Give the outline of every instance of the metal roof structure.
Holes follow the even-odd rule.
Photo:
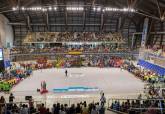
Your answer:
[[[101,31],[109,32],[109,31],[113,32],[121,30],[129,38],[129,33],[137,31],[137,32],[142,31],[143,21],[145,17],[149,17],[157,26],[157,23],[164,23],[165,19],[165,0],[0,0],[0,13],[6,16],[9,20],[9,24],[14,27],[15,37],[20,38],[26,35],[28,31],[37,32],[44,32],[51,31],[49,32],[60,31],[70,31],[74,32],[76,31],[103,32]],[[103,10],[107,7],[114,8],[132,8],[136,10],[135,12],[108,11],[106,12]],[[56,7],[56,10],[38,11],[25,10],[21,10],[21,8],[31,8],[33,7]],[[74,7],[82,7],[85,9],[82,11],[68,11],[65,9],[69,6]],[[100,10],[98,11],[92,9],[99,6]],[[12,7],[18,7],[18,10],[13,10]],[[119,27],[119,22],[121,19],[120,25]],[[157,28],[159,29],[161,25]]]
[[[85,6],[86,10],[84,10],[88,13],[91,12],[93,6],[110,7],[122,8],[127,7],[131,7],[137,10],[136,14],[147,16],[155,19],[159,19],[163,17],[165,14],[165,0],[0,0],[0,12],[7,16],[10,20],[12,22],[17,22],[22,21],[27,19],[26,15],[30,15],[31,18],[39,17],[43,14],[38,15],[34,13],[30,12],[14,12],[12,11],[12,7],[17,7],[15,6],[22,7],[43,6],[56,6],[61,8],[55,13],[50,13],[50,16],[56,16],[56,13],[58,12],[63,13],[61,12],[65,13],[65,7],[68,5],[76,5]],[[96,12],[95,15],[97,15]],[[16,19],[15,17],[16,15]]]

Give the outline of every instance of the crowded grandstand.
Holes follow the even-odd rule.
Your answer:
[[[165,114],[165,0],[73,0],[0,0],[0,97],[0,114]]]

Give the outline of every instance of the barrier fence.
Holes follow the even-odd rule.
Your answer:
[[[131,113],[131,112],[135,114],[143,114],[148,111],[149,113],[147,113],[147,114],[151,113],[149,111],[156,111],[157,114],[164,114],[165,112],[165,102],[164,104],[165,99],[108,99],[108,109],[115,112],[117,111],[117,112],[122,114]],[[122,109],[126,111],[123,111],[120,109],[125,107],[121,107],[117,108],[116,106],[115,110],[113,106],[115,104],[112,104],[116,102],[116,103],[118,102],[120,106],[123,103],[130,103],[129,107],[126,108],[128,109]],[[132,102],[136,103],[134,104],[135,105],[131,104]]]

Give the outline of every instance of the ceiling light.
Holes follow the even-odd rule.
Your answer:
[[[21,11],[22,9],[23,11],[27,9],[23,8],[25,7],[21,7]]]
[[[46,8],[42,8],[43,13],[44,12],[48,10]]]
[[[54,7],[54,10],[57,10],[57,7]]]
[[[93,10],[96,11],[101,11],[101,7],[93,7]]]
[[[164,21],[165,19],[165,17],[163,15],[161,18],[161,21]]]
[[[52,7],[47,8],[49,9],[50,12],[52,9]]]
[[[13,7],[12,10],[15,11],[19,9],[18,7]]]
[[[83,11],[85,9],[82,7],[67,7],[66,10],[69,11]]]
[[[132,8],[121,8],[123,9],[117,8],[105,7],[105,9],[104,7],[105,11],[112,11],[117,12],[115,11],[128,12],[135,12],[136,10]]]

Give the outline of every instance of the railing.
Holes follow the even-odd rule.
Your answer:
[[[136,113],[137,114],[142,114],[147,111],[152,110],[154,110],[158,112],[158,114],[164,114],[165,108],[165,107],[163,107],[161,106],[165,104],[164,103],[165,99],[108,99],[108,108],[112,111],[117,111],[117,112],[122,114],[127,113],[130,111],[135,111]],[[131,104],[129,107],[126,108],[128,109],[124,109],[125,111],[113,109],[110,104],[114,103],[117,102],[118,102],[120,106],[121,106],[120,104],[122,103],[126,103],[126,102]],[[132,104],[130,103],[132,102],[136,103],[134,105]],[[146,101],[149,104],[145,104]],[[158,105],[156,106],[152,105],[154,104]],[[138,107],[137,105],[138,103]],[[122,108],[124,108],[123,106]]]
[[[40,52],[38,53],[14,53],[9,55],[12,56],[20,56],[23,55],[21,56],[26,55],[62,55],[60,54],[66,55],[70,53],[66,52]],[[107,54],[107,55],[111,54],[118,55],[127,54],[132,55],[130,54],[134,55],[138,55],[138,52],[125,52],[127,51],[120,52],[116,52],[118,51],[114,52],[113,51],[111,52],[83,52],[80,54],[91,55],[89,54],[93,55],[97,54],[95,55],[100,54]]]
[[[35,53],[33,54],[16,54],[10,55],[10,59],[13,61],[25,61],[32,60],[36,60],[36,57],[45,57],[45,56],[50,60],[54,60],[56,56],[65,56],[70,54],[66,53],[37,53],[39,54]],[[106,56],[116,56],[124,58],[128,58],[128,57],[135,60],[138,56],[138,54],[136,53],[122,52],[124,53],[86,53],[78,54],[78,56],[82,56],[80,55],[86,56],[91,56],[89,55],[97,56],[101,56],[99,55]]]
[[[45,106],[51,108],[55,102],[56,103],[68,104],[69,107],[72,104],[76,104],[85,101],[88,103],[96,102],[100,102],[100,91],[94,92],[75,92],[67,93],[69,92],[63,93],[56,93],[52,91],[50,91],[46,94],[40,94],[40,92],[34,91],[12,91],[12,92],[15,97],[14,101],[21,102],[26,102],[25,97],[26,96],[32,96],[33,100],[36,101],[40,101],[40,102],[45,104]],[[108,99],[111,98],[137,98],[137,93],[127,94],[122,93],[120,94],[106,94],[105,92],[105,96],[107,100],[107,104],[106,102],[105,106],[108,107]],[[9,94],[3,94],[1,93],[0,95],[5,97],[5,100],[8,101],[9,99]]]

